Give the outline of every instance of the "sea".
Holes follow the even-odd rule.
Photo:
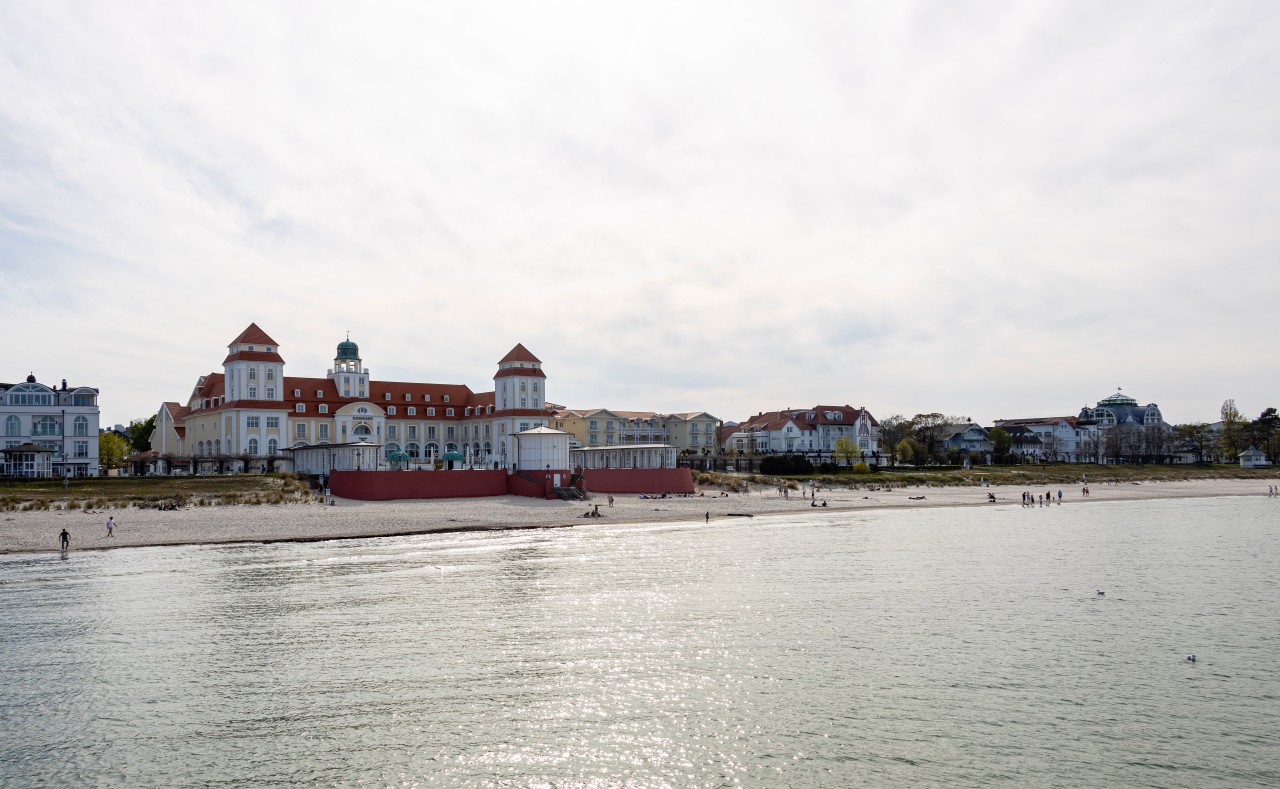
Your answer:
[[[7,787],[668,787],[1276,787],[1280,774],[1280,498],[1247,497],[826,513],[640,525],[593,523],[570,528],[293,543],[171,547],[0,556],[0,785]]]

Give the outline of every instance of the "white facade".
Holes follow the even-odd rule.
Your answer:
[[[545,427],[538,427],[513,434],[515,451],[514,467],[518,470],[526,471],[559,470],[566,470],[570,468],[570,443],[573,438],[571,434]]]
[[[68,387],[64,379],[60,388],[45,386],[29,375],[23,384],[0,384],[0,419],[5,452],[3,474],[7,476],[99,476],[98,440],[100,418],[97,389],[87,387]],[[23,446],[36,448],[29,451],[17,450]]]

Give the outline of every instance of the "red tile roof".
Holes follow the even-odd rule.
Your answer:
[[[516,376],[521,376],[545,378],[546,376],[540,368],[532,368],[519,367],[515,368],[506,368],[498,370],[494,377],[495,379],[500,378]]]
[[[535,362],[541,364],[541,360],[536,357],[521,344],[517,342],[517,345],[504,357],[498,362],[499,364],[522,361],[529,362]]]
[[[241,351],[241,352],[230,354],[223,360],[222,364],[225,365],[234,361],[256,361],[284,363],[283,358],[277,353],[270,353],[258,351]]]
[[[251,323],[239,336],[230,343],[230,345],[243,344],[260,344],[276,346],[278,344],[271,338],[255,323]]]

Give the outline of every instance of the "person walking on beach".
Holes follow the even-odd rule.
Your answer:
[[[614,499],[613,495],[608,495],[607,499],[607,503],[609,508],[613,508],[614,504]]]
[[[705,514],[705,522],[709,524],[709,512],[708,510]]]
[[[113,516],[109,516],[106,525],[107,532],[106,535],[108,537],[113,537],[114,523]]]
[[[61,532],[60,537],[60,541],[62,551],[68,550],[69,546],[69,534],[65,528]]]
[[[1058,504],[1060,505],[1062,502],[1063,494],[1061,489],[1059,489],[1057,493]]]

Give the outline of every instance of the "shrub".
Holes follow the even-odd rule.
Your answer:
[[[864,461],[860,461],[853,466],[851,470],[853,474],[867,474],[871,473],[871,469]]]

